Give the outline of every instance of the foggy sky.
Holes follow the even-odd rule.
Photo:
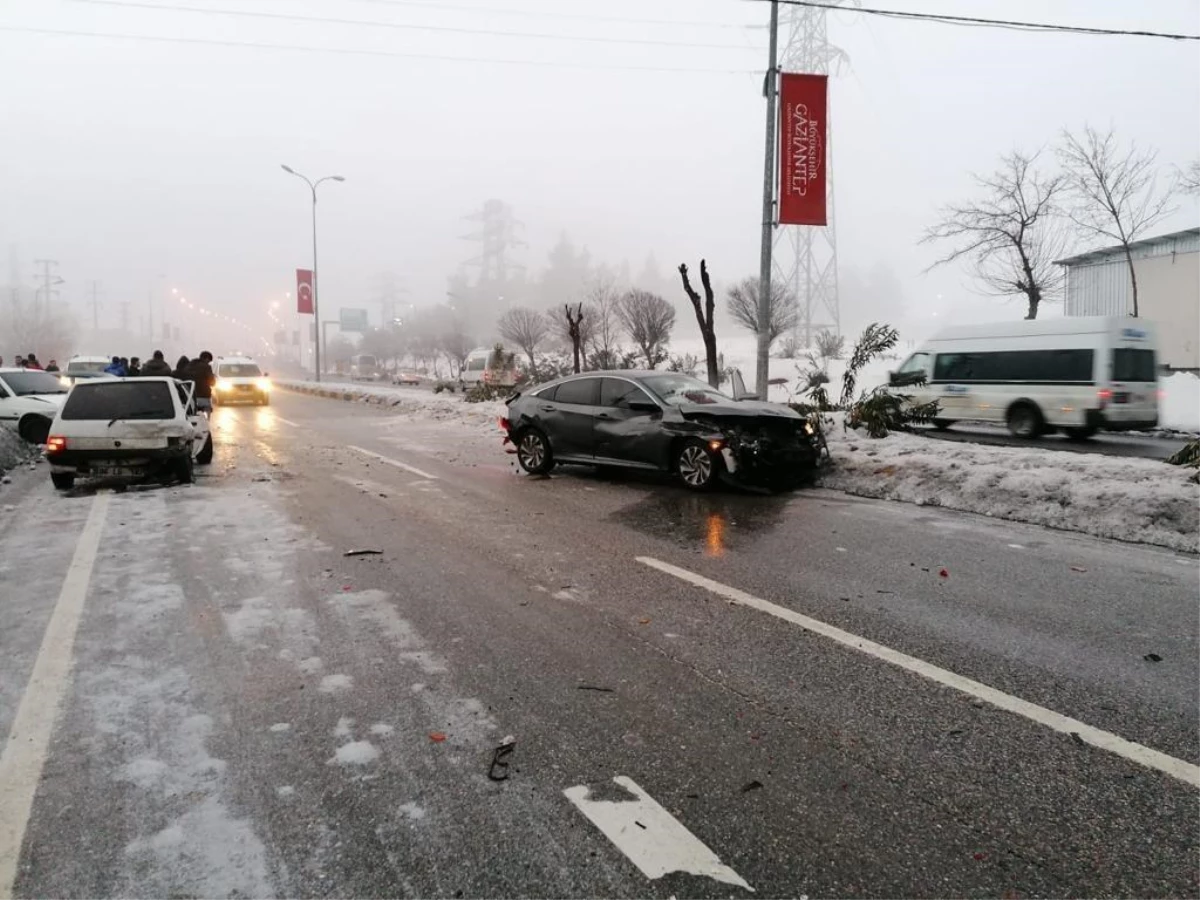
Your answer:
[[[516,255],[535,274],[563,230],[597,260],[639,268],[651,251],[665,272],[703,256],[726,283],[758,270],[767,4],[745,0],[447,0],[293,0],[170,0],[210,11],[204,14],[63,0],[10,0],[0,6],[0,26],[364,50],[442,58],[404,58],[0,31],[0,283],[9,280],[9,247],[21,285],[33,285],[35,257],[59,259],[63,300],[83,312],[85,282],[100,280],[110,322],[119,299],[164,301],[173,286],[207,306],[269,326],[265,309],[292,289],[292,271],[311,262],[308,188],[279,169],[282,162],[314,177],[337,173],[348,180],[320,188],[322,318],[345,306],[365,306],[382,271],[397,273],[418,305],[444,301],[447,276],[474,253],[463,218],[492,196],[512,204],[530,245]],[[923,273],[937,250],[915,244],[938,206],[969,195],[969,172],[990,172],[1002,152],[1051,144],[1062,128],[1092,123],[1159,150],[1162,163],[1185,165],[1200,153],[1200,47],[1191,42],[1029,33],[893,21],[845,11],[829,15],[829,40],[849,54],[850,66],[830,82],[836,225],[841,265],[865,272],[882,264],[894,271],[912,311],[988,319],[1014,317],[1022,306],[977,296],[962,268]],[[879,0],[873,6],[1111,27],[1200,33],[1200,8],[1194,0],[1060,0],[1052,5],[1034,0]],[[484,34],[254,19],[211,14],[217,8],[477,30]],[[1197,202],[1180,197],[1180,210],[1156,232],[1197,225]],[[579,37],[662,42],[689,46],[578,41]],[[500,35],[504,31],[552,34],[556,39]]]

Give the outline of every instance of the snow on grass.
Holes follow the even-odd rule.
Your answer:
[[[822,486],[862,496],[948,508],[1119,540],[1151,544],[1194,553],[1200,550],[1200,486],[1188,482],[1190,470],[1164,464],[1160,461],[1057,451],[1034,447],[1016,448],[957,443],[950,447],[928,438],[899,433],[877,441],[861,433],[843,430],[839,422],[827,434],[832,461],[822,478]]]

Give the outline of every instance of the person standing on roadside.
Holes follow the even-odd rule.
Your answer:
[[[59,373],[60,369],[55,359],[51,359],[45,369],[46,372]]]
[[[211,353],[205,350],[200,353],[199,357],[193,360],[188,367],[188,378],[194,382],[194,393],[197,409],[208,412],[212,411],[212,391],[216,380],[211,364],[213,357]]]
[[[177,380],[189,380],[188,371],[190,364],[189,358],[185,355],[181,355],[176,364],[173,375]]]
[[[142,374],[140,364],[140,359],[137,357],[132,357],[127,368],[127,373],[128,377],[138,377]]]
[[[104,373],[117,377],[122,378],[126,377],[126,370],[122,363],[121,358],[117,356],[113,356],[110,365],[104,369]]]
[[[172,376],[172,371],[171,366],[165,361],[163,352],[160,350],[154,350],[151,360],[150,358],[141,369],[141,376]]]
[[[42,366],[38,361],[35,354],[31,353],[26,356],[25,367],[32,370],[42,370]]]

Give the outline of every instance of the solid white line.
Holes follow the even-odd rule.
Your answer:
[[[26,688],[15,716],[0,761],[0,898],[12,897],[21,847],[58,712],[71,672],[75,636],[83,610],[92,571],[103,530],[110,496],[107,492],[96,495],[46,630]]]
[[[884,661],[1060,732],[1077,735],[1082,741],[1122,757],[1141,766],[1160,771],[1195,787],[1200,787],[1200,767],[1014,696],[919,659],[689,571],[650,557],[636,557],[639,562],[723,597],[735,603],[759,610],[814,632],[852,649]]]
[[[436,476],[425,472],[417,468],[402,462],[354,445],[347,445],[349,449],[374,458],[388,464],[430,480],[438,480]]]
[[[658,879],[671,872],[681,872],[709,877],[720,882],[753,890],[733,869],[721,863],[719,857],[634,782],[626,776],[616,776],[613,781],[635,796],[635,800],[621,801],[592,800],[587,784],[564,789],[564,794],[647,878]]]

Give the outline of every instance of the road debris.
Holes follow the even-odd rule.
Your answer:
[[[1162,657],[1155,653],[1149,653],[1143,656],[1144,660],[1151,662],[1158,662],[1162,661]]]
[[[938,575],[942,578],[948,578],[950,574],[947,568],[941,568]]]
[[[430,740],[435,743],[442,743],[446,741],[447,737],[444,732],[434,731],[428,734]]]
[[[755,790],[760,789],[764,786],[759,780],[752,780],[741,787],[741,793],[747,793]]]
[[[352,557],[372,555],[382,555],[383,551],[378,549],[367,549],[352,549],[343,553],[343,557]]]
[[[582,690],[600,692],[612,693],[615,689],[608,687],[594,685],[583,684],[577,685],[577,689]]]
[[[1081,573],[1085,573],[1089,570],[1083,567],[1073,565],[1069,568],[1072,572]]]
[[[508,735],[495,747],[488,773],[488,778],[493,781],[505,781],[510,777],[508,760],[515,748],[515,736]]]

